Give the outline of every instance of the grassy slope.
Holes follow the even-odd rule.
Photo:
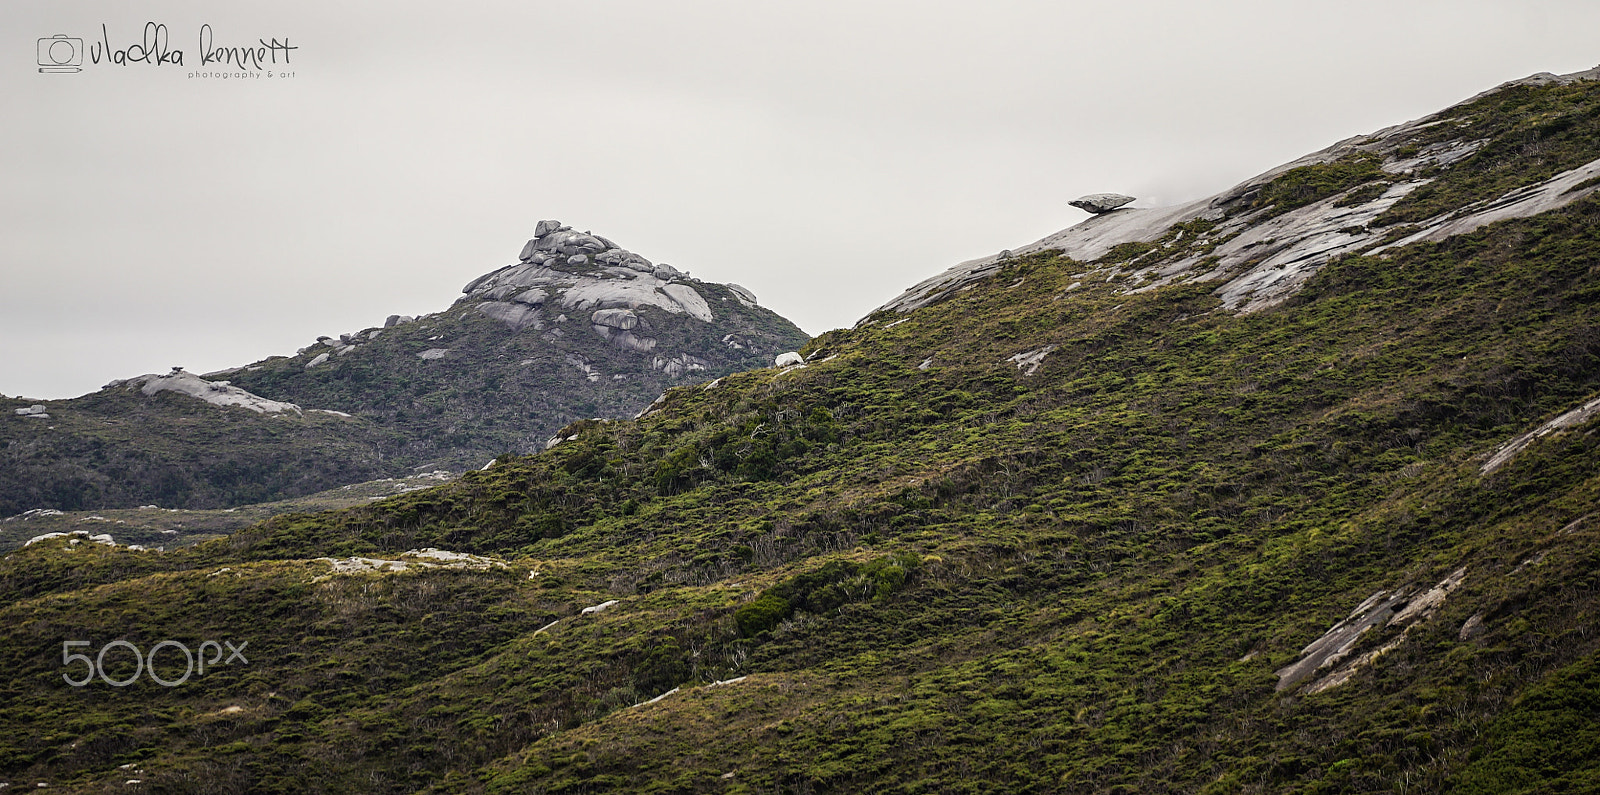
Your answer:
[[[41,543],[1,560],[0,663],[15,673],[0,686],[1,776],[114,790],[132,762],[162,791],[825,792],[1131,792],[1559,791],[1600,787],[1594,755],[1597,574],[1600,570],[1600,445],[1594,424],[1545,438],[1487,478],[1477,468],[1494,447],[1600,392],[1600,202],[1585,200],[1560,211],[1376,258],[1352,257],[1326,267],[1288,304],[1244,318],[1221,311],[1203,284],[1124,295],[1081,263],[1034,255],[943,304],[814,339],[806,369],[732,374],[714,388],[686,387],[638,423],[575,423],[576,441],[467,475],[454,484],[332,514],[279,517],[230,538],[160,555]],[[1322,693],[1276,692],[1273,672],[1374,591],[1432,584],[1464,565],[1464,585],[1410,635],[1375,631],[1355,651],[1402,641],[1348,684]],[[63,685],[59,642],[125,638],[145,648],[167,637],[249,639],[252,663],[176,688]],[[325,580],[317,555],[392,554],[427,545],[503,556],[507,570],[358,575]],[[1005,359],[1047,344],[1058,346],[1031,377]],[[629,707],[680,684],[685,688],[653,705]],[[578,610],[612,598],[621,603],[595,616]],[[1474,615],[1484,631],[1459,634]]]

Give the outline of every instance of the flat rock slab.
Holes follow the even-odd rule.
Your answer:
[[[1135,201],[1135,197],[1112,193],[1101,193],[1087,195],[1069,202],[1069,205],[1096,214],[1108,212]]]

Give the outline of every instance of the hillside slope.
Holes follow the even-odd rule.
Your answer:
[[[0,775],[10,782],[122,791],[129,771],[163,792],[1251,792],[1567,792],[1600,788],[1596,615],[1600,604],[1600,201],[1581,179],[1534,211],[1435,232],[1600,158],[1600,81],[1546,79],[1500,88],[1348,155],[1316,156],[1190,211],[1114,211],[1061,233],[1063,244],[951,271],[850,328],[811,340],[800,365],[743,372],[670,391],[637,421],[572,423],[549,451],[501,459],[450,484],[338,512],[279,517],[221,540],[158,554],[66,539],[37,543],[0,560],[0,661],[14,674],[0,686]],[[91,655],[117,639],[147,651],[163,640],[249,642],[248,663],[222,665],[175,687],[65,683],[61,642],[82,639]],[[1332,215],[1391,193],[1394,163],[1461,145],[1472,153],[1412,169],[1413,187],[1346,234],[1365,242],[1331,256],[1269,261],[1323,233],[1307,206]],[[102,667],[116,681],[136,673],[125,647],[113,647]],[[1267,228],[1280,231],[1234,265],[1227,247]],[[184,672],[176,654],[155,665],[168,680]],[[1296,273],[1281,291],[1261,274]]]
[[[153,502],[169,508],[216,509],[296,497],[351,483],[428,471],[476,469],[500,454],[541,450],[554,431],[578,418],[633,416],[669,387],[770,364],[776,354],[798,348],[808,337],[795,326],[764,307],[743,287],[707,283],[619,248],[610,241],[546,220],[518,263],[477,278],[453,308],[418,319],[393,317],[388,326],[320,339],[291,357],[277,357],[201,377],[181,372],[114,381],[101,391],[68,401],[0,400],[8,408],[0,420],[0,516],[37,508],[72,510],[132,507]],[[19,414],[37,404],[43,415]]]

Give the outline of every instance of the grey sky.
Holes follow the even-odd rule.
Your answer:
[[[1499,83],[1538,71],[1571,72],[1600,64],[1600,5],[1592,1],[1178,2],[682,2],[678,0],[339,4],[294,0],[255,3],[8,0],[0,7],[0,174],[0,393],[56,399],[85,393],[110,380],[183,365],[196,373],[292,352],[317,337],[381,324],[387,314],[444,310],[472,277],[511,262],[539,219],[556,218],[708,280],[740,283],[812,334],[849,324],[915,282],[960,260],[1027,243],[1086,217],[1065,202],[1087,192],[1122,191],[1153,207],[1201,197],[1339,139],[1423,115]],[[61,33],[122,48],[140,41],[146,21],[165,23],[184,66],[89,64],[78,74],[38,74],[37,39]],[[293,76],[242,80],[197,79],[200,25],[211,25],[214,47],[288,38]]]

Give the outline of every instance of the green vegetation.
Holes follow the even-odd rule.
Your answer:
[[[50,420],[19,419],[12,410],[33,402],[0,398],[0,513],[7,517],[35,508],[83,510],[151,504],[198,509],[215,509],[307,495],[337,485],[411,473],[385,454],[404,443],[396,434],[371,422],[318,413],[262,415],[244,408],[215,406],[170,391],[147,397],[134,390],[114,387],[68,401],[49,401]]]
[[[741,634],[751,637],[770,632],[801,610],[816,616],[834,615],[844,604],[872,599],[884,599],[904,587],[909,576],[917,571],[920,561],[914,553],[902,553],[875,559],[859,565],[847,560],[832,560],[816,571],[797,575],[764,591],[754,600],[739,607],[733,614]]]
[[[221,539],[157,555],[61,541],[36,544],[0,560],[0,664],[13,674],[0,687],[0,780],[120,792],[128,763],[166,792],[681,792],[1130,793],[1556,792],[1600,788],[1594,720],[1600,697],[1600,438],[1595,421],[1541,438],[1490,476],[1478,468],[1498,446],[1600,393],[1600,200],[1446,239],[1328,263],[1288,302],[1251,316],[1222,311],[1211,284],[1189,282],[1133,294],[1110,273],[1158,248],[1118,250],[1098,264],[1041,254],[1011,259],[996,276],[913,314],[876,317],[809,342],[807,368],[750,371],[675,390],[637,422],[574,421],[552,450],[503,458],[446,485],[336,512],[279,516]],[[251,662],[181,686],[71,687],[62,682],[61,641],[124,639],[146,648],[164,638],[249,640]],[[1337,688],[1278,690],[1275,672],[1376,591],[1425,590],[1464,566],[1463,583],[1405,634],[1392,626],[1363,635],[1347,660],[1372,659]],[[506,568],[333,574],[322,556],[391,558],[427,546],[498,557]],[[1031,376],[1009,357],[1055,345]],[[1189,245],[1174,229],[1157,247]]]
[[[1368,153],[1360,153],[1328,162],[1294,168],[1278,176],[1263,187],[1251,206],[1257,208],[1272,207],[1265,217],[1273,217],[1326,198],[1360,185],[1364,186],[1362,190],[1374,197],[1383,189],[1377,184],[1388,176],[1380,167],[1382,158]]]
[[[1600,136],[1600,82],[1588,81],[1564,86],[1512,87],[1444,112],[1439,123],[1418,133],[1411,145],[1416,146],[1452,140],[1483,141],[1482,146],[1459,164],[1426,174],[1435,180],[1402,199],[1376,219],[1375,225],[1418,223],[1542,180],[1593,161],[1598,156],[1593,144]]]
[[[218,407],[168,391],[149,397],[119,386],[67,401],[49,401],[50,421],[16,418],[11,410],[31,402],[0,398],[0,517],[35,508],[84,511],[158,504],[165,508],[219,509],[301,497],[346,484],[429,471],[475,469],[501,454],[538,451],[556,430],[578,418],[631,417],[667,388],[770,364],[775,354],[804,345],[806,335],[782,317],[759,306],[744,306],[722,285],[699,284],[697,288],[715,305],[713,324],[647,307],[640,309],[661,352],[694,354],[706,368],[673,378],[651,367],[652,355],[622,350],[593,333],[584,319],[516,332],[474,310],[471,301],[392,329],[366,329],[358,346],[342,354],[319,342],[295,357],[274,357],[223,376],[248,392],[314,409],[332,409],[354,415],[259,415],[247,409]],[[578,356],[605,376],[594,382],[568,360]],[[425,360],[416,355],[430,349],[449,349],[444,358]],[[324,353],[331,356],[315,367],[306,366]],[[724,343],[724,336],[740,341],[739,349]]]
[[[150,548],[164,547],[173,548],[223,536],[281,514],[317,512],[362,505],[374,500],[437,485],[454,477],[450,473],[437,472],[423,475],[357,483],[301,497],[224,509],[167,509],[146,505],[138,508],[64,512],[42,511],[0,520],[0,552],[23,546],[31,538],[50,533],[86,532],[92,535],[109,533],[119,545],[135,544]]]

